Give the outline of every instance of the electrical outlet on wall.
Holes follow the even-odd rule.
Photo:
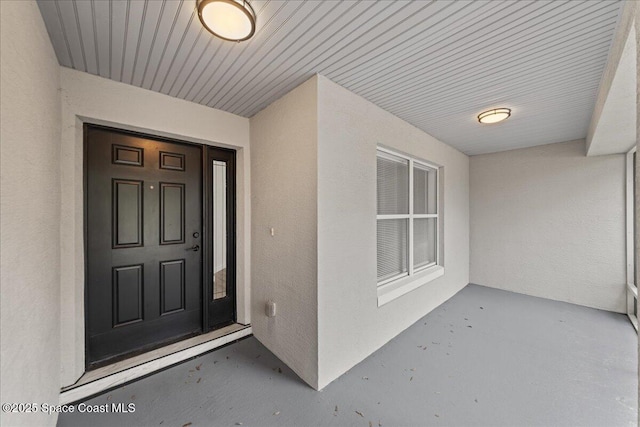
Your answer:
[[[276,303],[272,301],[268,301],[265,306],[265,313],[267,317],[275,317],[276,313]]]

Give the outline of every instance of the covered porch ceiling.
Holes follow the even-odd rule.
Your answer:
[[[480,154],[586,137],[598,90],[622,8],[622,1],[513,1],[509,0],[440,2],[434,1],[251,1],[258,17],[256,36],[243,43],[221,41],[203,29],[196,14],[195,0],[146,1],[142,0],[81,1],[75,0],[37,1],[61,65],[248,117],[252,116],[317,72],[467,154]],[[479,126],[476,114],[494,107],[510,107],[514,112],[510,119],[499,125]]]

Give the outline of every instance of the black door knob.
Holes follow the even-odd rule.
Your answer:
[[[189,250],[196,252],[199,251],[200,248],[199,245],[194,245],[193,247],[186,249]]]

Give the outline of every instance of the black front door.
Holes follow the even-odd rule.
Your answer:
[[[85,126],[86,159],[86,196],[87,284],[86,289],[87,367],[91,368],[201,332],[203,327],[202,274],[203,219],[202,198],[202,147],[175,142],[93,126]]]

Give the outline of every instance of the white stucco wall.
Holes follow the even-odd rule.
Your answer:
[[[318,276],[319,388],[324,387],[468,284],[469,276],[469,157],[323,77],[318,78]],[[378,144],[407,153],[442,166],[444,230],[444,275],[380,307],[377,303],[376,244],[376,148]]]
[[[636,96],[635,91],[637,76],[636,64],[637,50],[634,25],[632,23],[631,28],[612,80],[608,89],[606,100],[600,110],[597,124],[587,140],[588,147],[587,156],[597,155],[626,153],[635,146],[636,134]]]
[[[317,387],[317,227],[317,77],[309,80],[251,118],[252,208],[252,326],[255,337],[284,362],[312,387]],[[265,314],[265,303],[270,300],[277,302],[277,316],[269,319]],[[275,233],[271,237],[271,227]]]
[[[254,335],[312,387],[321,389],[464,287],[469,282],[469,158],[463,154],[321,76],[315,76],[251,118],[252,176],[252,267],[253,287],[252,320]],[[383,306],[378,308],[376,278],[376,148],[379,143],[443,165],[444,201],[445,275]],[[277,315],[273,318],[266,317],[264,307],[269,299],[277,303]]]
[[[61,294],[62,374],[61,387],[74,383],[84,372],[84,274],[83,219],[83,122],[93,123],[210,145],[232,148],[237,150],[237,278],[238,322],[250,323],[250,226],[251,222],[250,191],[249,119],[150,91],[66,68],[60,70],[62,110],[62,154],[60,163],[62,198],[61,223]]]
[[[589,156],[602,154],[619,153],[630,150],[631,146],[628,141],[630,128],[630,122],[635,122],[633,103],[627,103],[629,91],[625,86],[629,84],[635,85],[637,78],[617,68],[630,65],[625,57],[625,50],[630,48],[629,38],[634,38],[633,33],[638,30],[633,28],[634,17],[640,9],[638,0],[625,0],[620,13],[616,31],[612,40],[607,62],[600,83],[586,138],[586,151]],[[616,124],[623,130],[621,135],[616,134]],[[637,51],[638,45],[633,41],[633,48]],[[622,115],[616,118],[616,114]]]
[[[59,391],[60,307],[59,231],[60,207],[59,173],[60,143],[59,66],[35,1],[0,1],[0,142],[0,192],[1,196],[0,215],[1,245],[0,263],[1,303],[1,363],[0,398],[2,402],[31,402],[57,404]],[[30,425],[55,425],[57,416],[38,413],[13,414],[2,411],[0,422],[3,426]]]
[[[625,155],[585,157],[585,140],[573,141],[471,157],[470,168],[471,196],[471,282],[496,288],[618,312],[625,312]]]

